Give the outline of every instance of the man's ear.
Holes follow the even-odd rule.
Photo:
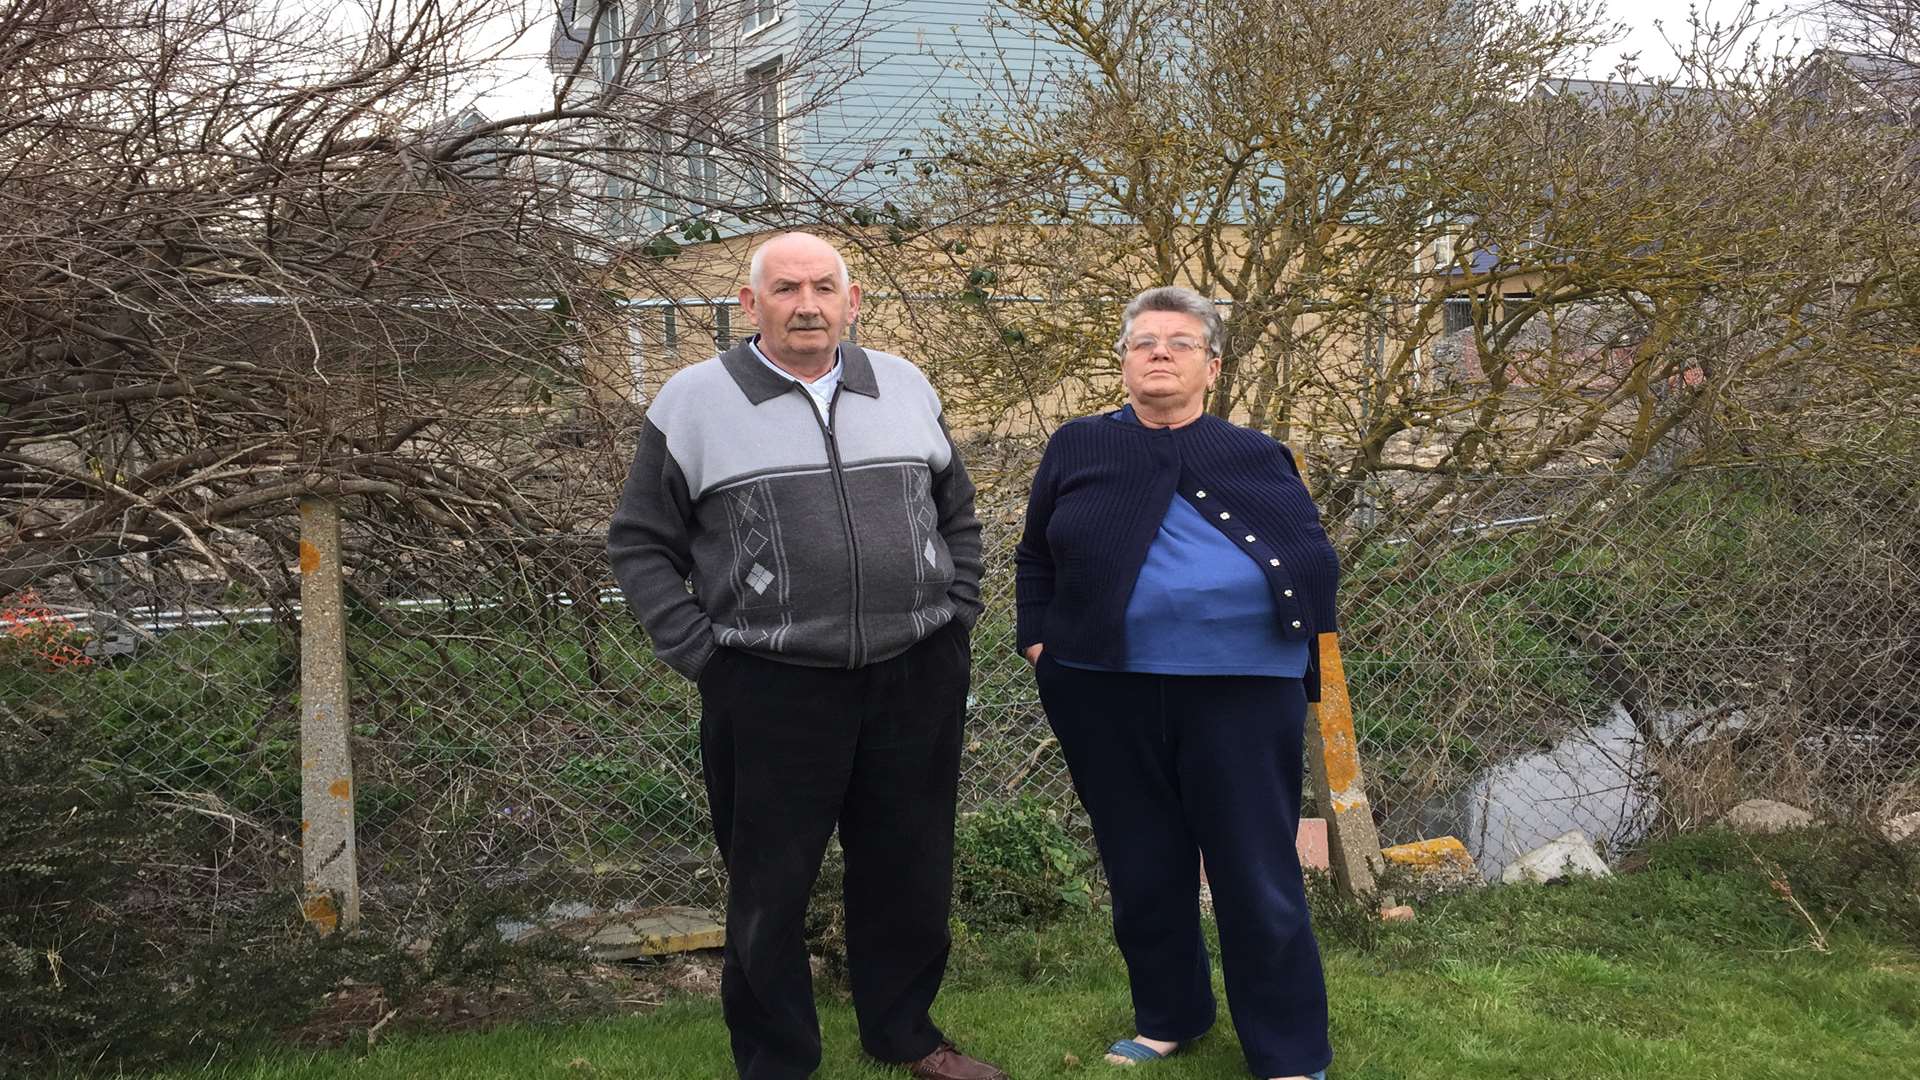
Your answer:
[[[738,297],[740,307],[755,327],[759,326],[753,291],[750,286],[744,286],[739,290]]]
[[[849,299],[849,313],[848,320],[850,325],[858,318],[862,293],[860,283],[854,282],[849,285],[848,293]]]

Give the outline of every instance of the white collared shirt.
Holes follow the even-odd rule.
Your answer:
[[[841,382],[843,366],[837,349],[834,364],[830,370],[811,382],[801,380],[772,362],[757,346],[758,334],[748,342],[754,355],[765,365],[783,378],[800,383],[807,391],[821,418],[823,424],[831,424],[830,408],[834,393]]]

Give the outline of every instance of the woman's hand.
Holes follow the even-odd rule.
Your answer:
[[[1036,666],[1039,658],[1044,649],[1044,643],[1036,643],[1023,651],[1023,655],[1031,666]]]

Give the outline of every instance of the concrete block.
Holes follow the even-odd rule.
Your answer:
[[[1330,868],[1328,829],[1326,820],[1322,818],[1302,818],[1299,823],[1296,839],[1296,851],[1302,868],[1325,871]]]
[[[1410,875],[1416,888],[1422,891],[1441,891],[1481,885],[1485,882],[1472,855],[1458,838],[1450,835],[1382,849],[1381,853],[1388,865],[1400,867]]]
[[[539,934],[557,934],[579,943],[598,960],[613,961],[723,947],[725,940],[724,926],[707,910],[689,907],[658,907],[602,913],[582,905],[556,905],[540,926],[518,923],[501,926],[502,935],[512,942]]]
[[[1612,872],[1583,831],[1573,830],[1525,854],[1508,865],[1502,873],[1502,882],[1510,884],[1530,881],[1543,883],[1567,879],[1573,876],[1610,877]]]
[[[1813,814],[1794,806],[1768,799],[1752,799],[1736,805],[1722,817],[1721,823],[1734,831],[1750,835],[1778,833],[1807,827],[1816,823]]]
[[[1890,819],[1884,826],[1885,835],[1892,843],[1899,844],[1920,833],[1920,810]]]

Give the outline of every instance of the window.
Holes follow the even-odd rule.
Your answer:
[[[606,164],[608,171],[604,174],[603,201],[601,217],[607,232],[616,237],[629,237],[640,230],[640,217],[645,207],[644,199],[645,193],[638,191],[632,177],[636,161],[617,137],[610,142]]]
[[[745,0],[746,6],[743,28],[746,33],[750,34],[771,25],[779,20],[780,16],[779,0]]]
[[[594,37],[592,49],[596,75],[602,83],[612,84],[618,81],[624,68],[626,46],[624,13],[617,0],[610,0],[600,8],[594,28]]]
[[[705,116],[707,103],[696,103],[688,130],[685,161],[686,187],[683,193],[686,216],[697,217],[714,207],[719,201],[716,147],[718,140],[711,123]]]
[[[668,137],[666,131],[652,130],[643,137],[642,150],[644,159],[640,164],[646,189],[641,195],[645,204],[643,222],[648,231],[657,231],[665,226],[673,198],[673,176],[668,160]]]
[[[636,50],[639,61],[639,74],[641,78],[658,78],[661,64],[667,53],[666,0],[641,0],[638,9],[638,24],[636,28]]]
[[[1517,291],[1515,292],[1503,292],[1500,299],[1499,316],[1504,319],[1513,316],[1516,311],[1532,303],[1535,295],[1529,291]]]
[[[607,231],[615,235],[626,235],[633,231],[630,216],[630,208],[633,202],[629,182],[622,176],[609,174],[605,178],[603,203],[601,217]]]
[[[1434,244],[1434,258],[1436,270],[1445,270],[1451,266],[1455,258],[1455,248],[1452,236],[1442,236],[1435,239]]]
[[[641,134],[637,143],[630,145],[620,136],[610,137],[606,153],[601,220],[610,232],[623,236],[655,233],[664,228],[674,208],[675,177],[669,156],[671,137],[667,131],[656,128]]]
[[[749,95],[747,105],[748,128],[745,139],[748,156],[746,171],[750,196],[754,201],[777,202],[782,196],[780,174],[784,159],[780,66],[777,60],[747,71]]]
[[[1455,333],[1469,328],[1472,324],[1472,302],[1466,298],[1448,298],[1443,302],[1444,326],[1444,333]]]
[[[679,20],[690,58],[695,61],[705,60],[712,52],[711,0],[679,0]]]

